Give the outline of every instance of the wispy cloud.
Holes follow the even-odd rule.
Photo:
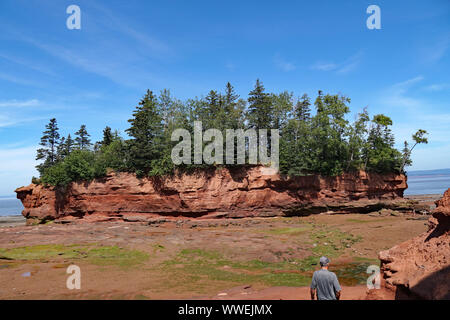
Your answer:
[[[0,107],[8,107],[15,108],[26,107],[37,106],[40,104],[39,100],[35,99],[30,99],[32,100],[24,100],[22,101],[18,100],[0,101]]]
[[[15,56],[9,55],[4,53],[0,53],[0,59],[6,60],[13,63],[24,66],[32,70],[49,75],[53,76],[57,75],[47,66],[43,66],[38,64],[39,63],[29,61],[25,59]]]
[[[441,91],[450,90],[450,83],[442,83],[440,84],[435,84],[429,85],[424,88],[427,91],[436,92]]]
[[[383,101],[386,105],[394,107],[401,107],[412,108],[417,107],[423,104],[423,103],[420,99],[409,96],[407,94],[411,87],[420,82],[424,79],[421,75],[416,77],[412,78],[405,81],[401,82],[395,84],[390,87],[382,94],[384,98]]]
[[[435,63],[442,59],[446,54],[450,46],[450,34],[447,34],[439,40],[433,44],[425,46],[422,50],[422,59],[426,62],[431,63]]]
[[[278,68],[285,72],[289,72],[295,70],[296,68],[295,64],[291,62],[287,61],[277,54],[274,59],[274,62],[277,67]]]
[[[43,87],[42,83],[41,83],[34,81],[30,81],[30,80],[15,76],[16,75],[12,75],[0,72],[0,79],[5,81],[21,85],[28,86],[36,87],[40,88]]]
[[[114,13],[108,8],[99,4],[98,2],[90,2],[89,5],[93,7],[102,13],[104,19],[101,20],[101,23],[114,31],[119,32],[130,38],[134,39],[136,41],[147,50],[150,50],[150,53],[161,55],[173,54],[171,48],[164,42],[150,35],[137,30],[131,26],[134,21],[126,21],[125,18]]]
[[[230,62],[228,62],[225,64],[225,68],[229,70],[230,71],[235,71],[236,67],[234,63]]]
[[[29,117],[5,115],[0,115],[0,128],[10,127],[24,124],[25,123],[43,120],[48,118],[46,117],[39,116],[35,117]]]
[[[333,63],[318,62],[312,66],[311,69],[323,71],[330,71],[335,70],[338,66],[337,64]]]
[[[329,72],[327,71],[333,71],[339,74],[346,74],[352,71],[357,68],[360,63],[362,59],[362,51],[361,50],[344,61],[345,62],[338,63],[327,61],[329,62],[320,61],[311,66],[311,69],[316,70]]]

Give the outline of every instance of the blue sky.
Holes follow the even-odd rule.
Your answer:
[[[0,0],[0,195],[11,195],[16,187],[29,184],[32,175],[37,175],[34,166],[35,151],[45,125],[51,117],[56,117],[63,135],[74,132],[85,123],[94,140],[100,139],[102,128],[108,125],[123,132],[133,109],[147,88],[157,92],[168,87],[180,99],[205,95],[210,89],[222,89],[228,80],[235,86],[238,93],[245,98],[253,86],[256,78],[260,78],[268,90],[275,92],[288,90],[300,95],[307,93],[314,97],[317,91],[344,94],[352,98],[351,109],[357,113],[367,106],[371,114],[384,113],[392,117],[398,146],[416,130],[422,128],[430,131],[430,144],[417,147],[412,157],[414,162],[412,169],[450,168],[450,0],[410,1],[343,1],[209,1],[27,0]],[[66,7],[76,3],[81,9],[81,30],[68,30],[66,26]],[[381,30],[369,30],[366,26],[366,7],[376,3],[381,9]]]

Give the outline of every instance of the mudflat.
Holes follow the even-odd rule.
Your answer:
[[[0,228],[4,227],[21,226],[25,225],[26,221],[26,219],[22,216],[0,216]]]
[[[309,299],[308,289],[312,274],[318,268],[318,260],[321,255],[327,255],[332,261],[330,270],[337,274],[343,288],[343,299],[363,299],[366,291],[367,269],[368,265],[379,265],[378,252],[414,237],[427,230],[426,215],[411,215],[341,214],[337,215],[315,215],[304,217],[257,218],[200,220],[190,219],[156,219],[150,223],[134,222],[114,222],[61,224],[51,223],[33,226],[4,226],[0,232],[0,299]],[[81,268],[81,290],[69,290],[66,286],[68,275],[65,270],[73,263]]]

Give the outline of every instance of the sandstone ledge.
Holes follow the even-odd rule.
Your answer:
[[[429,230],[425,233],[417,237],[397,245],[390,249],[379,253],[379,258],[381,261],[382,283],[382,291],[391,291],[397,299],[450,299],[450,189],[444,193],[443,198],[435,202],[437,207],[433,213],[433,217],[429,221]]]
[[[71,183],[66,190],[32,184],[16,190],[17,196],[22,202],[24,206],[23,214],[27,219],[40,221],[53,220],[70,220],[82,218],[87,221],[119,220],[130,221],[144,221],[163,217],[218,218],[265,217],[306,215],[318,213],[337,213],[370,212],[386,208],[401,210],[410,210],[410,203],[403,199],[403,192],[407,187],[405,175],[390,174],[384,175],[363,172],[349,173],[334,177],[324,177],[316,175],[290,178],[281,176],[264,167],[239,168],[233,169],[222,168],[206,170],[193,174],[182,174],[164,178],[147,178],[139,179],[132,173],[110,173],[104,178],[88,182]]]

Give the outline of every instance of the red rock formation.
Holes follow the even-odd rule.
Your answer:
[[[223,169],[210,170],[195,174],[185,174],[163,179],[138,179],[135,175],[128,173],[111,173],[107,177],[89,182],[72,183],[65,192],[33,184],[16,190],[18,198],[22,200],[24,207],[23,215],[29,219],[34,218],[42,220],[81,217],[97,220],[102,219],[121,219],[131,221],[145,220],[153,217],[170,216],[199,217],[207,218],[216,217],[238,217],[292,215],[299,215],[331,211],[336,212],[371,211],[378,210],[384,201],[403,198],[403,190],[407,188],[405,175],[391,175],[367,174],[362,172],[334,177],[309,176],[292,178],[284,178],[265,167],[241,168],[235,170]]]
[[[433,217],[429,221],[429,230],[425,233],[415,238],[402,243],[386,251],[380,252],[379,257],[381,261],[382,283],[383,288],[394,292],[397,299],[450,299],[450,189],[445,192],[441,200],[436,201],[437,207],[433,213]]]

